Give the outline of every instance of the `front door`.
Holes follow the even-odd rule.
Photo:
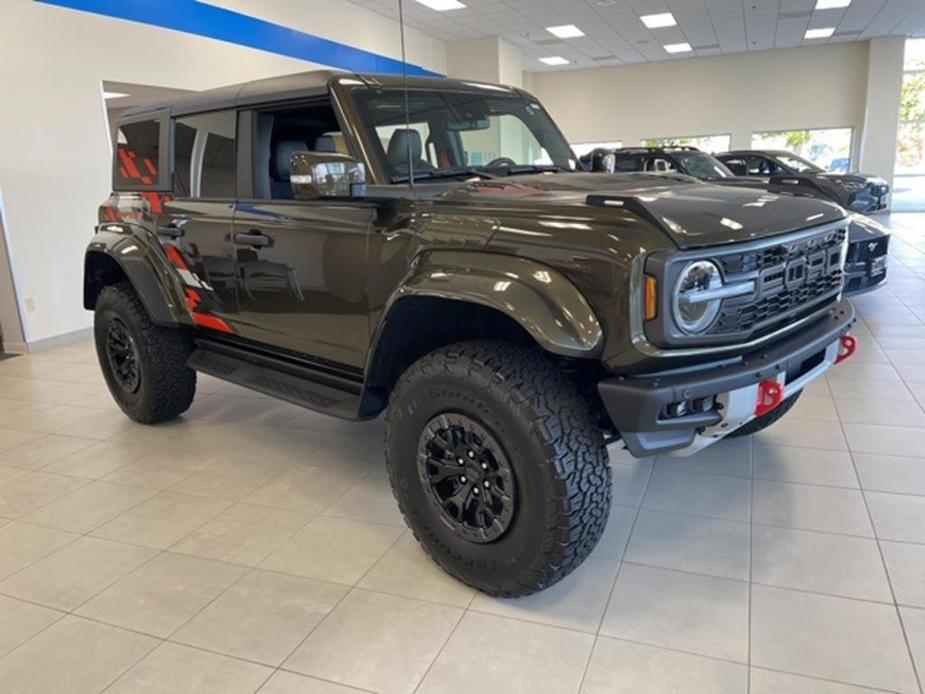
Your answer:
[[[337,118],[328,100],[241,113],[240,138],[250,137],[250,162],[239,157],[239,167],[250,167],[240,186],[248,188],[236,207],[232,240],[237,287],[238,311],[232,328],[242,337],[264,345],[331,363],[359,368],[363,367],[369,340],[366,282],[367,236],[378,213],[375,204],[349,199],[323,199],[302,201],[293,199],[289,167],[292,154],[298,151],[344,151],[344,140]]]
[[[327,361],[358,367],[363,366],[369,339],[366,281],[367,236],[375,215],[374,206],[347,201],[343,202],[256,200],[240,203],[235,216],[234,241],[239,308],[235,329],[242,337]]]

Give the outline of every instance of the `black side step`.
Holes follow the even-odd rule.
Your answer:
[[[358,415],[362,383],[346,378],[319,371],[305,365],[263,354],[256,354],[248,350],[222,343],[201,340],[186,362],[190,368],[268,395],[320,412],[345,419],[359,419]]]

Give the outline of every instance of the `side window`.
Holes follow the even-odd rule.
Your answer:
[[[253,179],[253,196],[259,199],[293,199],[291,183],[291,158],[294,153],[309,151],[327,153],[349,154],[349,149],[330,101],[258,111],[254,112],[252,173]]]
[[[160,123],[156,120],[120,124],[117,132],[115,152],[114,189],[119,190],[129,190],[154,186],[158,181],[158,166],[160,159]]]
[[[747,175],[752,176],[764,176],[771,175],[777,172],[778,167],[767,158],[758,156],[752,156],[747,158]]]
[[[234,111],[222,111],[176,119],[174,126],[174,192],[179,197],[210,198],[235,198],[235,145],[236,115]]]
[[[615,167],[615,172],[634,172],[639,170],[639,159],[635,157],[623,155],[623,156],[618,155],[616,158]]]
[[[668,160],[662,157],[657,157],[646,161],[646,165],[645,170],[649,172],[667,172],[676,171],[676,167]]]
[[[747,169],[745,160],[742,158],[736,158],[732,159],[728,159],[722,161],[736,176],[743,176],[747,175]]]

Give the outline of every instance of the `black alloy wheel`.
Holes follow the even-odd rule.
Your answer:
[[[126,325],[121,319],[116,317],[110,321],[106,340],[106,353],[114,380],[120,388],[129,393],[136,393],[140,385],[139,354],[135,341]]]
[[[421,434],[418,447],[419,474],[421,481],[431,500],[439,509],[442,520],[459,536],[474,543],[490,543],[501,537],[509,527],[514,516],[517,500],[516,485],[513,470],[507,457],[497,440],[485,427],[466,415],[448,412],[439,415],[430,420]]]

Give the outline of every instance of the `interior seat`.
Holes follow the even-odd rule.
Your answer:
[[[271,187],[271,198],[276,199],[294,199],[290,181],[290,174],[291,158],[294,153],[307,151],[309,149],[304,140],[279,140],[274,145],[270,163]]]
[[[399,129],[394,132],[389,141],[387,156],[393,171],[404,176],[409,173],[409,148],[410,150],[410,160],[415,171],[423,170],[428,171],[436,168],[422,157],[423,147],[420,133],[413,129]]]

